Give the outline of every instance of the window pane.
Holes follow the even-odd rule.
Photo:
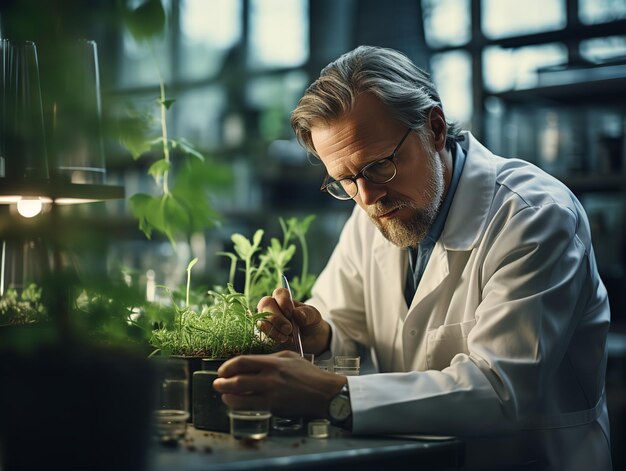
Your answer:
[[[531,46],[515,49],[504,49],[497,47],[486,48],[483,55],[483,68],[485,87],[492,92],[497,92],[514,89],[528,88],[537,85],[537,68],[565,63],[567,59],[567,50],[563,44],[548,44],[550,45]]]
[[[451,45],[461,45],[467,43],[470,38],[471,20],[469,15],[470,9],[469,0],[422,0],[422,8],[424,19],[425,34],[428,45],[432,47],[439,47]]]
[[[432,76],[440,95],[445,113],[447,117],[458,122],[463,126],[467,126],[471,118],[472,112],[471,67],[471,61],[469,53],[458,51],[434,55],[431,60]]]
[[[565,1],[561,0],[482,0],[482,26],[484,34],[490,38],[497,38],[534,33],[559,29],[566,25]]]
[[[626,17],[626,0],[579,0],[579,16],[582,23],[589,24],[600,23],[622,18]]]
[[[601,63],[609,61],[612,59],[623,59],[626,55],[626,36],[611,36],[613,37],[597,38],[581,41],[580,46],[580,52],[582,57],[594,63]]]
[[[173,114],[171,136],[182,136],[200,149],[214,149],[222,142],[222,130],[221,121],[226,105],[226,96],[221,86],[211,86],[179,94],[172,110],[175,114]]]
[[[159,83],[159,78],[156,60],[159,68],[162,72],[165,81],[171,80],[171,69],[170,64],[171,56],[168,45],[171,40],[170,31],[166,23],[165,33],[155,38],[152,44],[154,48],[154,56],[151,55],[150,48],[145,42],[137,43],[127,29],[123,28],[122,47],[122,55],[119,70],[118,82],[117,87],[122,88],[142,87],[148,85],[155,85]],[[168,16],[172,8],[170,0],[164,0],[162,4]],[[130,2],[130,6],[135,7],[139,6],[140,2]]]
[[[293,134],[289,125],[289,117],[303,93],[309,81],[308,75],[302,71],[295,71],[279,76],[255,78],[249,81],[246,88],[246,102],[249,107],[259,111],[259,117],[260,134],[267,140],[289,137]]]
[[[205,0],[184,0],[181,4],[181,41],[180,45],[182,54],[181,67],[181,79],[199,79],[213,76],[220,70],[227,53],[241,39],[242,25],[242,9],[241,0],[213,0],[209,3]]]
[[[119,72],[118,86],[121,88],[138,87],[149,85],[154,85],[159,83],[159,78],[156,60],[158,61],[158,66],[164,76],[164,80],[168,81],[171,79],[169,63],[170,57],[166,42],[169,35],[167,34],[155,43],[155,51],[154,58],[151,56],[149,47],[144,43],[137,43],[129,32],[124,32],[122,45],[123,55]]]
[[[280,76],[266,77],[262,77],[250,80],[246,90],[246,102],[253,108],[259,109],[279,105],[286,112],[291,112],[304,92],[309,80],[307,74],[302,71],[293,71]]]
[[[308,59],[309,51],[308,0],[250,0],[250,9],[248,53],[248,63],[255,68],[286,67],[301,65]]]

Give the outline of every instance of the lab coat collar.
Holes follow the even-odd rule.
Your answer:
[[[475,139],[471,133],[466,131],[462,133],[463,139],[460,144],[466,153],[466,161],[440,240],[446,250],[459,251],[465,251],[470,250],[478,244],[484,231],[489,210],[494,196],[496,173],[496,163],[493,158],[493,154]]]
[[[493,155],[468,132],[463,132],[464,140],[460,143],[466,154],[465,165],[441,236],[434,248],[428,265],[407,313],[413,313],[418,305],[445,280],[449,273],[449,258],[453,255],[448,251],[469,251],[478,244],[483,233],[495,189],[496,164],[492,157]],[[381,270],[382,279],[389,288],[398,292],[389,298],[395,304],[388,308],[393,312],[402,312],[401,319],[404,320],[407,314],[403,293],[407,262],[407,251],[394,245],[377,232],[372,248],[372,252]],[[397,269],[404,266],[404,270]]]

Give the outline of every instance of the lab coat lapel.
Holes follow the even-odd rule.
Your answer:
[[[406,250],[398,248],[385,239],[381,234],[377,234],[372,250],[373,256],[378,269],[373,271],[373,284],[370,288],[377,293],[373,301],[372,312],[384,312],[385,316],[373,316],[379,320],[373,327],[377,339],[384,339],[384,341],[377,344],[376,352],[377,362],[381,371],[390,371],[394,355],[393,351],[396,344],[395,338],[401,334],[398,330],[407,312],[407,308],[404,299],[404,288],[407,260]]]
[[[434,248],[407,314],[407,321],[411,317],[411,328],[424,328],[418,314],[423,310],[431,315],[436,301],[425,302],[429,299],[434,299],[430,295],[440,288],[450,273],[450,265],[455,270],[462,269],[463,260],[467,260],[469,253],[478,242],[484,229],[493,195],[495,178],[495,166],[490,159],[485,158],[490,152],[486,149],[469,133],[464,133],[465,137],[461,145],[467,153],[465,165],[441,236]],[[422,317],[429,319],[433,320],[432,315]],[[467,214],[473,214],[472,218],[468,219]]]
[[[409,308],[409,314],[419,308],[419,304],[430,294],[440,286],[449,274],[449,268],[447,251],[443,247],[441,243],[437,243],[434,247],[427,265],[417,289],[412,302]]]

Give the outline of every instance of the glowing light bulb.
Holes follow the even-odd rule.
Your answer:
[[[17,207],[18,213],[22,216],[26,218],[31,218],[38,215],[42,211],[43,207],[43,202],[39,198],[35,197],[36,198],[24,198],[20,199],[17,203]]]

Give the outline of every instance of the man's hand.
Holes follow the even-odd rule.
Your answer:
[[[274,354],[268,355],[242,355],[225,362],[218,370],[219,378],[214,381],[213,387],[222,394],[222,402],[235,409],[263,409],[268,407],[275,415],[288,417],[297,415],[306,418],[327,418],[330,399],[338,393],[346,382],[346,377],[323,371],[290,350]]]
[[[256,309],[260,312],[271,312],[269,316],[260,321],[258,327],[266,335],[280,343],[292,343],[292,328],[291,319],[295,320],[299,327],[304,351],[316,354],[320,354],[329,348],[331,328],[322,318],[320,313],[315,307],[295,301],[292,303],[287,288],[277,288],[272,295],[264,297],[259,301]]]

